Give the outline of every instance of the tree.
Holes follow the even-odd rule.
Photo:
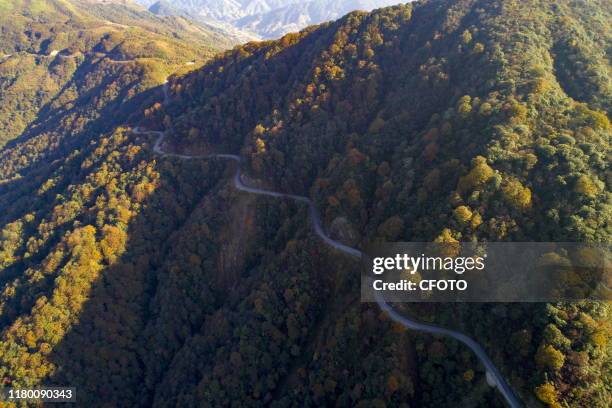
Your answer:
[[[541,345],[538,350],[535,357],[536,362],[539,366],[549,370],[556,371],[563,367],[565,360],[565,356],[551,345]]]
[[[557,401],[557,392],[553,384],[546,383],[536,387],[535,392],[536,396],[543,402],[547,404],[552,408],[556,408],[560,406]]]
[[[483,221],[482,216],[478,213],[474,213],[471,219],[471,223],[470,225],[473,230],[477,229],[482,223]]]
[[[127,234],[118,227],[110,225],[105,225],[103,229],[103,238],[100,244],[100,248],[104,256],[109,264],[114,263],[123,250],[127,239]]]
[[[521,184],[519,180],[513,179],[509,179],[506,183],[502,185],[502,190],[504,197],[508,203],[516,208],[524,211],[531,208],[532,201],[532,197],[531,190]]]
[[[466,175],[459,179],[458,188],[460,192],[464,193],[482,186],[495,175],[495,171],[488,165],[486,159],[481,156],[477,156],[472,161],[472,170]]]
[[[466,226],[472,218],[473,214],[469,207],[465,206],[458,206],[453,212],[453,214],[457,222],[462,226]]]
[[[513,101],[506,106],[506,111],[509,116],[513,121],[518,122],[523,122],[527,119],[528,110],[525,105],[515,101]]]
[[[434,242],[440,244],[437,249],[439,249],[442,255],[451,257],[459,254],[460,250],[460,245],[458,240],[454,238],[450,229],[445,228],[438,237],[434,238]]]
[[[581,175],[577,180],[574,189],[576,193],[584,195],[590,198],[596,197],[599,192],[598,186],[594,183],[592,179],[586,175]]]
[[[398,216],[393,216],[381,224],[378,229],[378,233],[389,241],[392,241],[398,238],[402,232],[404,228],[404,223],[402,219]]]
[[[563,335],[563,334],[555,324],[550,323],[546,327],[544,331],[544,339],[546,343],[558,348],[563,349],[568,349],[571,345],[571,341]]]
[[[471,97],[468,95],[464,95],[459,101],[457,105],[457,110],[460,115],[464,118],[468,116],[471,113],[472,109],[471,101],[472,101]]]
[[[266,152],[266,145],[264,140],[260,138],[257,138],[255,142],[256,147],[256,151],[258,154],[262,154]]]

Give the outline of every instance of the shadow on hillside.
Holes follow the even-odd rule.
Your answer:
[[[177,234],[205,194],[219,185],[227,183],[226,163],[218,162],[209,163],[207,177],[201,178],[204,164],[198,160],[179,164],[173,160],[160,159],[158,166],[161,175],[158,187],[142,204],[142,212],[130,221],[128,228],[128,240],[123,254],[115,263],[105,267],[90,288],[88,283],[82,281],[80,290],[87,298],[75,322],[47,358],[57,367],[57,371],[43,383],[77,387],[77,402],[81,406],[149,406],[151,394],[144,384],[145,367],[143,357],[150,357],[151,350],[147,350],[147,341],[142,338],[147,320],[151,315],[149,308],[156,290],[159,271],[166,260],[171,244],[173,234]],[[165,299],[171,304],[177,299]]]
[[[68,157],[79,145],[86,155],[97,148],[97,144],[87,142],[94,141],[102,135],[107,135],[120,124],[135,120],[134,117],[139,117],[142,109],[158,100],[161,92],[161,86],[129,98],[126,89],[102,110],[99,117],[89,122],[75,137],[67,136],[60,142],[60,146],[48,157],[32,163],[20,172],[22,177],[0,185],[0,206],[3,210],[0,219],[1,226],[22,218],[29,213],[51,214],[53,205],[57,204],[56,195],[63,194],[69,185],[77,185],[83,181],[87,171],[81,168],[79,163],[69,164],[68,160],[52,159],[59,156]],[[64,113],[61,108],[52,109],[50,104],[43,109],[51,119],[38,123],[36,128],[25,134],[18,140],[11,142],[13,146],[21,142],[26,144],[29,139],[36,138],[57,123]],[[22,276],[27,266],[22,260],[5,267],[0,278],[0,284],[6,284]],[[31,257],[27,262],[35,264],[41,262],[46,253],[59,242],[62,236],[51,236],[43,248]],[[0,310],[0,321],[3,327],[10,326],[17,316],[12,307]],[[30,285],[26,290],[31,294],[40,293],[51,284],[47,278]],[[55,178],[55,185],[44,193],[37,193],[42,183]],[[31,300],[19,301],[19,309],[28,310],[33,306],[35,299],[25,296]],[[79,98],[76,105],[89,103],[92,96],[91,92]],[[24,290],[21,285],[17,285],[15,298],[23,298]],[[67,225],[59,223],[55,229],[60,230]],[[61,171],[60,177],[56,179],[54,172]],[[3,152],[11,147],[6,146]]]
[[[102,93],[102,91],[125,74],[125,65],[120,65],[116,72],[108,72],[115,69],[107,59],[100,59],[94,62],[86,61],[79,65],[69,81],[62,86],[55,96],[42,106],[36,114],[36,119],[23,131],[21,135],[7,143],[4,149],[12,148],[45,132],[54,131],[60,119],[72,113],[82,112],[84,108],[91,106]],[[159,97],[162,87],[157,87],[137,94],[132,97],[128,98],[128,90],[140,81],[133,80],[124,85],[121,92],[102,109],[99,118],[107,120],[94,120],[84,129],[90,131],[97,131],[101,133],[108,130],[121,120],[125,121],[131,114],[135,106],[139,106],[152,95]],[[71,102],[72,107],[66,109],[64,105],[54,106],[54,104],[64,96],[66,92],[74,88],[84,90],[76,99]],[[89,89],[91,78],[87,76],[100,76],[104,79],[96,86]],[[104,115],[113,112],[115,120],[111,122]],[[51,69],[56,63],[52,62],[49,68]]]
[[[128,98],[129,87],[127,87],[101,110],[98,117],[86,123],[83,129],[72,134],[65,134],[59,138],[58,146],[47,155],[44,153],[50,141],[44,133],[55,130],[66,113],[62,108],[53,109],[49,103],[41,111],[41,116],[50,116],[48,120],[36,122],[17,139],[10,142],[0,153],[5,161],[17,161],[18,157],[12,158],[10,152],[20,144],[33,143],[32,148],[38,149],[42,152],[40,156],[17,171],[20,177],[0,185],[0,208],[6,209],[0,217],[0,224],[5,224],[21,217],[32,207],[31,203],[33,199],[43,203],[50,200],[64,187],[68,186],[79,173],[74,174],[66,172],[62,174],[63,181],[45,195],[41,195],[33,197],[31,193],[39,188],[42,181],[45,181],[54,172],[65,166],[71,153],[81,149],[94,149],[87,141],[93,141],[102,135],[109,133],[122,124],[134,121],[134,115],[140,116],[142,108],[148,106],[158,100],[162,91],[160,86]],[[93,91],[83,95],[75,102],[75,107],[70,111],[76,113],[83,106],[89,106],[93,97]],[[87,112],[79,112],[86,117]],[[42,136],[40,142],[34,140]]]
[[[45,160],[34,166],[20,178],[0,186],[0,206],[3,210],[0,219],[1,226],[22,218],[27,214],[45,214],[45,221],[50,222],[53,206],[58,203],[56,194],[64,194],[69,185],[80,185],[90,170],[81,168],[79,158],[75,163],[70,163],[66,160],[51,162]],[[37,293],[43,293],[51,284],[52,276],[30,284],[16,285],[14,299],[21,299],[12,307],[5,307],[0,310],[0,322],[4,328],[10,326],[18,316],[17,310],[29,310],[33,307]],[[84,147],[84,157],[98,147],[98,143],[87,143],[83,140],[95,141],[100,135],[107,135],[112,129],[113,123],[129,119],[129,113],[114,114],[113,107],[109,106],[99,118],[88,124],[78,137]],[[22,277],[29,264],[39,264],[49,252],[62,238],[60,234],[52,234],[41,249],[36,252],[26,261],[17,260],[11,265],[5,265],[0,278],[0,285],[9,284]],[[158,99],[160,88],[155,88],[129,100],[129,106],[146,106]],[[37,193],[42,183],[49,180],[55,181],[55,185],[43,193]],[[68,228],[73,219],[56,224],[54,231],[61,231]],[[74,145],[68,146],[77,139],[71,139],[64,142],[67,157]],[[125,112],[140,112],[140,108],[125,108],[128,104],[123,104]],[[60,177],[55,178],[54,171],[60,171]]]
[[[26,190],[23,186],[53,170],[58,168],[64,164],[64,160],[70,153],[87,145],[87,141],[93,140],[100,135],[110,132],[115,128],[125,123],[129,123],[142,116],[142,109],[159,100],[162,93],[162,87],[158,86],[131,96],[130,92],[139,80],[123,78],[129,73],[122,66],[118,67],[104,66],[103,60],[92,63],[86,62],[80,65],[70,81],[64,85],[58,95],[46,104],[38,111],[36,120],[19,136],[8,143],[0,151],[0,157],[6,162],[20,162],[20,156],[24,150],[37,152],[39,155],[28,154],[31,161],[15,169],[20,176],[19,179],[9,181],[0,185],[0,194],[10,197],[9,202],[16,202],[15,192]],[[84,90],[69,108],[53,105],[62,95],[73,88]],[[125,82],[117,95],[107,100],[101,108],[101,96],[115,86],[115,81]],[[87,89],[92,76],[100,75],[103,79],[97,86]],[[5,197],[0,197],[0,204],[4,201]]]
[[[194,352],[187,343],[194,337],[208,336],[212,339],[224,330],[224,326],[213,322],[211,332],[201,327],[226,306],[235,314],[241,301],[267,280],[243,275],[264,258],[260,251],[281,251],[293,235],[310,231],[309,224],[304,222],[306,208],[289,200],[262,197],[262,210],[267,217],[255,217],[256,206],[252,195],[235,191],[230,182],[234,169],[234,163],[220,160],[177,161],[170,159],[160,159],[161,178],[159,186],[143,205],[143,211],[129,224],[129,239],[121,259],[101,272],[101,276],[93,285],[75,323],[47,358],[59,369],[44,384],[76,387],[79,404],[89,406],[151,406],[158,386],[175,360],[184,361],[179,355]],[[179,383],[187,387],[196,385],[200,376],[189,366],[188,384]],[[322,250],[322,245],[317,238],[311,237],[312,246]],[[179,395],[175,390],[161,390],[175,398]],[[249,238],[246,243],[239,244],[243,234]],[[275,262],[275,255],[268,255],[267,262]],[[283,279],[290,278],[280,269],[279,276]],[[253,238],[253,228],[263,235]],[[287,227],[287,218],[292,219],[292,227]],[[242,323],[245,330],[249,325],[248,320]],[[315,254],[311,257],[316,261],[321,258]],[[294,217],[299,210],[303,216]]]

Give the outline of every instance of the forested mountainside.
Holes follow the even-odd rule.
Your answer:
[[[221,160],[184,160],[154,155],[154,137],[130,131],[135,125],[167,130],[171,139],[166,147],[177,151],[239,153],[248,161],[243,171],[252,184],[313,197],[332,236],[357,247],[371,241],[610,241],[610,6],[609,1],[432,0],[352,15],[275,41],[247,44],[228,52],[192,73],[171,77],[167,102],[158,89],[135,94],[133,102],[98,119],[95,112],[59,108],[47,132],[59,141],[53,145],[35,137],[19,138],[2,150],[0,198],[0,325],[0,378],[12,386],[41,384],[76,385],[80,404],[91,406],[335,406],[388,407],[504,406],[498,391],[488,386],[484,369],[469,350],[451,339],[420,334],[393,323],[375,304],[361,304],[358,264],[319,242],[308,223],[308,209],[293,201],[259,197],[233,189],[230,181],[235,165]],[[610,399],[610,304],[585,302],[569,304],[395,305],[402,313],[466,332],[481,343],[528,407],[608,407]],[[106,95],[97,88],[86,101]],[[87,126],[62,130],[79,122],[79,117]],[[91,127],[101,119],[105,127]]]
[[[610,104],[612,93],[610,77],[611,3],[572,1],[427,1],[370,13],[354,13],[341,20],[272,42],[251,44],[233,51],[199,71],[170,82],[173,103],[165,111],[168,128],[175,136],[175,146],[181,150],[240,151],[249,162],[250,176],[277,190],[309,195],[316,199],[327,226],[350,244],[361,244],[375,240],[404,241],[452,240],[610,242]],[[554,406],[564,401],[571,406],[607,406],[610,396],[604,375],[609,369],[609,304],[577,304],[569,305],[528,305],[405,307],[416,316],[428,315],[435,320],[486,337],[515,383]]]
[[[72,2],[61,0],[42,1],[0,0],[0,23],[2,27],[2,40],[0,50],[0,146],[22,134],[32,124],[49,119],[50,111],[60,106],[65,110],[83,103],[74,104],[76,98],[94,94],[99,99],[105,89],[114,95],[107,94],[108,99],[122,93],[122,98],[129,99],[127,92],[138,94],[148,87],[159,84],[170,73],[176,71],[177,66],[192,62],[201,64],[219,50],[231,48],[233,40],[214,32],[207,32],[198,26],[177,18],[160,18],[135,5],[81,0]]]

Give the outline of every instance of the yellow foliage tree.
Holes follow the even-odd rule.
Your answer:
[[[469,207],[465,206],[460,206],[455,209],[453,213],[456,220],[461,226],[466,226],[472,218],[473,214]]]
[[[574,189],[575,192],[586,196],[592,198],[596,197],[599,192],[599,188],[598,187],[589,176],[583,175],[578,178],[576,182]]]
[[[257,138],[255,142],[258,155],[266,152],[266,145],[264,140],[260,138]]]
[[[549,383],[545,383],[535,388],[535,393],[538,398],[539,399],[550,406],[555,408],[559,406],[557,399],[557,392],[554,386]]]
[[[562,368],[565,362],[565,358],[563,354],[551,345],[541,345],[536,354],[535,359],[538,366],[556,371]]]
[[[466,175],[459,179],[458,190],[463,193],[474,189],[483,185],[495,175],[495,171],[488,165],[486,159],[481,156],[477,156],[472,161],[472,170]]]
[[[123,252],[127,238],[127,234],[117,226],[107,225],[103,229],[103,238],[100,244],[100,248],[105,258],[110,264],[114,263],[121,254]]]
[[[463,117],[465,117],[472,111],[471,98],[469,95],[464,95],[459,101],[457,105],[457,110],[459,114]]]
[[[471,228],[474,229],[478,228],[481,224],[482,224],[483,220],[481,215],[475,212],[471,219]]]
[[[502,187],[502,192],[504,197],[509,204],[521,210],[526,210],[531,208],[532,202],[532,195],[531,190],[527,187],[523,186],[519,181],[515,179],[511,179],[506,182]]]
[[[436,243],[441,244],[438,249],[440,250],[443,256],[455,256],[459,254],[460,250],[460,245],[458,240],[454,238],[450,229],[445,228],[442,232],[434,241]]]

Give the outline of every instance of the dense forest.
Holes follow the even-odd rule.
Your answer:
[[[321,243],[309,227],[307,208],[293,201],[259,197],[236,191],[229,182],[235,165],[218,159],[186,161],[154,155],[153,137],[131,132],[135,125],[167,130],[175,151],[239,153],[246,161],[243,171],[252,184],[308,196],[316,202],[331,236],[357,248],[374,241],[517,241],[610,242],[610,104],[612,93],[610,54],[612,8],[607,0],[428,0],[365,13],[356,11],[341,19],[272,41],[245,44],[218,55],[201,68],[188,72],[183,62],[210,56],[189,40],[141,27],[135,32],[105,25],[85,46],[73,39],[55,48],[56,32],[27,13],[15,21],[15,48],[0,50],[6,54],[48,54],[55,49],[66,50],[62,56],[23,55],[40,63],[10,65],[11,57],[0,60],[0,107],[17,119],[0,123],[6,145],[0,152],[0,379],[13,386],[49,384],[77,386],[79,403],[86,406],[241,406],[478,407],[505,406],[474,355],[455,340],[411,332],[391,321],[375,304],[360,303],[358,264]],[[395,304],[402,313],[468,333],[482,344],[524,402],[529,407],[609,407],[611,398],[610,303],[581,302],[549,304]],[[26,68],[42,70],[24,89],[17,79]],[[108,19],[114,14],[97,5],[88,19]],[[157,86],[171,73],[168,102]],[[66,73],[67,85],[59,84],[55,69]],[[159,35],[155,45],[139,42]],[[0,10],[15,3],[0,1]]]

